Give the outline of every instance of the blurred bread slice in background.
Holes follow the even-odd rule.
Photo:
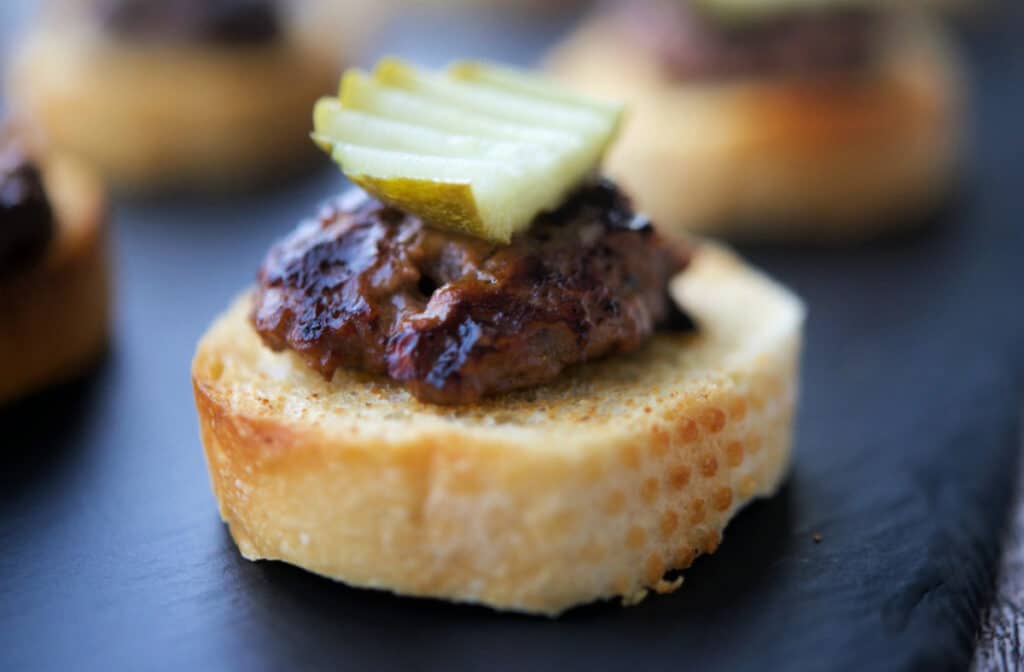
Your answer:
[[[106,348],[111,330],[111,278],[107,205],[102,183],[84,164],[65,156],[48,154],[41,164],[44,187],[52,210],[55,229],[53,238],[41,259],[23,271],[0,280],[0,404],[22,397],[49,386],[72,380],[90,368]]]

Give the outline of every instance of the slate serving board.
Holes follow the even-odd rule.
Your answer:
[[[979,614],[990,593],[1016,465],[1024,374],[1024,133],[1024,49],[1019,15],[968,38],[966,48],[975,85],[975,150],[963,196],[924,234],[843,250],[744,249],[748,256],[805,296],[810,308],[796,461],[789,483],[776,498],[753,505],[730,526],[720,551],[688,570],[682,591],[626,610],[613,603],[580,608],[555,621],[346,588],[281,564],[242,561],[217,516],[199,444],[188,369],[195,341],[212,318],[253,275],[266,246],[341,186],[333,169],[242,199],[120,204],[115,219],[118,292],[116,339],[106,360],[86,380],[0,411],[0,660],[0,669],[581,669],[957,669],[969,662]],[[557,35],[559,26],[484,17],[459,20],[412,17],[390,31],[381,48],[438,62],[452,55],[479,54],[526,62]]]

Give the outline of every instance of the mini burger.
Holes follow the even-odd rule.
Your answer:
[[[621,106],[571,94],[530,74],[482,63],[457,63],[437,73],[388,59],[371,72],[346,73],[339,94],[316,104],[314,138],[359,188],[328,203],[268,251],[253,287],[244,291],[201,339],[191,368],[203,446],[222,517],[245,558],[281,560],[351,585],[532,613],[557,614],[575,605],[614,597],[632,604],[651,592],[673,592],[683,579],[675,573],[718,547],[727,522],[748,502],[776,492],[789,462],[804,309],[798,299],[718,245],[665,239],[616,184],[598,175],[601,159],[620,126]]]
[[[904,3],[869,0],[621,0],[604,5],[550,55],[549,68],[559,78],[590,94],[622,96],[633,109],[622,138],[608,159],[608,171],[667,232],[706,232],[745,240],[842,241],[867,238],[920,223],[946,199],[952,189],[962,148],[963,85],[960,65],[945,35],[935,21]]]

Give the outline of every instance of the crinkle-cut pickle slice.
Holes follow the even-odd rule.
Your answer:
[[[508,141],[515,144],[523,156],[543,159],[550,164],[538,174],[564,176],[566,180],[573,180],[575,175],[586,174],[599,159],[605,147],[587,143],[587,138],[580,134],[499,121],[489,116],[468,112],[451,105],[426,98],[419,94],[387,88],[359,71],[350,71],[343,78],[339,99],[323,99],[318,106],[317,128],[328,128],[331,110],[346,109],[380,117],[384,120],[404,121],[411,125],[456,135],[455,143],[463,142],[467,136],[483,140]],[[540,199],[541,203],[557,202],[564,194],[565,184],[557,180],[546,180],[532,190],[531,195]],[[443,155],[455,155],[454,148],[436,152]],[[327,149],[321,137],[316,139]]]
[[[383,201],[423,218],[430,225],[506,243],[514,234],[527,228],[539,213],[557,207],[576,186],[595,170],[620,124],[622,109],[619,105],[591,100],[564,92],[543,80],[510,69],[484,64],[460,63],[440,72],[424,71],[396,59],[384,59],[371,75],[354,69],[343,77],[338,97],[321,99],[315,107],[313,139],[337,161],[348,178]]]
[[[498,140],[476,136],[449,133],[407,122],[389,119],[365,112],[343,108],[337,99],[324,98],[318,102],[315,109],[315,126],[322,135],[315,138],[329,145],[338,143],[357,144],[391,150],[431,155],[529,163],[542,161],[554,155],[551,150],[541,144]]]
[[[596,99],[573,92],[568,92],[562,87],[552,82],[525,73],[517,69],[476,61],[458,61],[448,66],[447,72],[457,80],[484,84],[510,92],[528,95],[561,103],[576,105],[584,104],[616,115],[621,106],[617,103]]]
[[[383,200],[407,212],[413,212],[428,222],[443,221],[448,229],[475,236],[493,239],[483,222],[489,222],[493,229],[510,232],[513,218],[522,217],[528,199],[517,199],[514,191],[508,185],[521,183],[522,176],[515,166],[488,160],[429,156],[340,143],[334,147],[332,157],[339,163],[350,167],[350,179],[370,193],[376,194]],[[464,175],[474,175],[473,182],[468,180]]]
[[[360,111],[344,109],[337,99],[323,99],[317,105],[315,112],[316,125],[328,140],[315,136],[322,145],[356,145],[421,156],[479,159],[511,166],[520,166],[524,175],[562,173],[575,170],[574,157],[568,154],[560,155],[545,145],[526,142],[500,141],[472,136],[451,134],[424,127],[380,117]],[[520,197],[526,209],[558,199],[560,186],[555,181],[537,185],[533,193]],[[360,184],[371,185],[375,193],[389,187],[379,174],[377,180],[361,180]],[[401,184],[401,203],[408,203],[413,183],[406,179]],[[401,166],[393,161],[387,167],[389,178],[401,177]],[[444,189],[429,191],[433,199],[448,194],[449,182]],[[453,209],[449,204],[441,204],[438,214],[450,214]],[[478,207],[474,206],[468,214],[490,211],[488,205]],[[399,195],[389,194],[389,200],[398,205]],[[468,195],[459,191],[460,202]],[[463,223],[452,227],[467,230]],[[471,231],[479,231],[482,227],[475,225]]]
[[[407,122],[438,130],[484,138],[525,142],[571,151],[582,146],[582,136],[567,131],[534,127],[498,120],[488,116],[467,112],[454,105],[426,98],[421,95],[388,87],[377,82],[365,73],[358,70],[351,70],[344,75],[337,100],[345,109],[361,111],[388,119]]]
[[[449,101],[465,109],[514,122],[568,130],[572,132],[609,132],[614,129],[617,120],[610,114],[579,104],[565,104],[534,95],[512,92],[480,82],[461,81],[443,73],[424,72],[397,59],[383,59],[374,70],[374,78],[383,84],[420,93],[426,97]]]
[[[388,202],[403,210],[416,210],[422,219],[429,221],[445,221],[449,229],[470,235],[486,237],[487,233],[482,223],[485,216],[479,210],[478,200],[470,184],[463,182],[451,182],[405,178],[380,178],[363,175],[352,178],[353,182],[369,193],[386,193]]]

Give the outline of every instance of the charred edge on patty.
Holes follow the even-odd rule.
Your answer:
[[[421,401],[442,404],[472,403],[481,397],[549,382],[568,366],[640,348],[658,325],[692,330],[693,324],[668,295],[667,282],[689,263],[689,251],[660,238],[646,219],[633,213],[627,198],[610,182],[598,182],[582,188],[557,211],[539,216],[527,233],[515,237],[508,246],[426,227],[420,220],[358,193],[334,204],[271,249],[259,273],[251,321],[267,346],[275,350],[292,349],[328,380],[339,366],[387,376],[404,384]]]

